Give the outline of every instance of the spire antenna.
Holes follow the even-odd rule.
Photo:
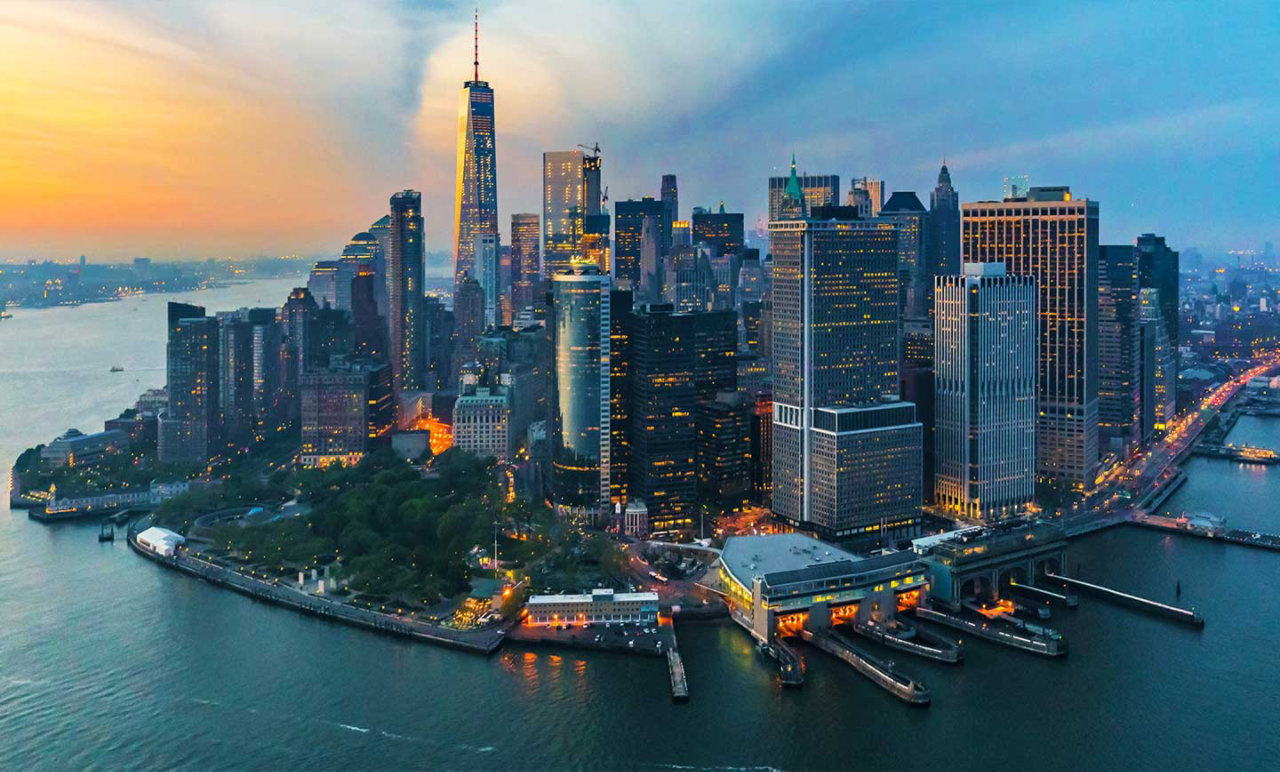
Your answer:
[[[479,82],[478,67],[478,4],[476,5],[474,15],[474,31],[473,46],[474,58],[473,62],[474,70],[474,80]]]

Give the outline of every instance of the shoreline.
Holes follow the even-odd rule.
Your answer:
[[[377,612],[361,609],[334,601],[310,596],[240,574],[230,569],[188,557],[167,558],[137,544],[137,533],[131,526],[126,538],[129,547],[138,555],[160,566],[253,598],[312,616],[374,631],[486,655],[491,654],[501,646],[509,628],[505,626],[477,633],[455,632],[439,629],[430,629],[422,623],[410,622]]]

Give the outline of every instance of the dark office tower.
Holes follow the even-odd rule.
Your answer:
[[[477,360],[477,346],[485,327],[485,299],[484,292],[479,283],[465,275],[456,286],[454,305],[455,335],[453,376],[455,380],[461,373],[462,367]],[[452,388],[456,386],[456,382],[451,382],[447,387]]]
[[[554,346],[554,380],[552,460],[553,470],[553,502],[560,516],[595,522],[609,510],[611,490],[611,310],[610,279],[591,266],[576,271],[557,274],[551,279]]]
[[[479,79],[478,60],[478,22],[477,18],[473,78],[464,83],[459,102],[457,169],[455,205],[455,287],[466,273],[476,278],[480,274],[475,263],[477,238],[491,237],[496,245],[498,234],[498,209],[494,91],[488,83]]]
[[[934,500],[935,482],[935,437],[936,421],[935,398],[935,379],[933,367],[934,343],[932,319],[904,321],[902,325],[902,345],[903,353],[900,378],[902,400],[916,404],[916,416],[922,427],[922,499],[925,504],[932,504]]]
[[[338,278],[338,261],[318,261],[313,266],[308,279],[307,288],[319,307],[337,307],[336,299]]]
[[[368,232],[378,244],[377,250],[374,254],[375,286],[375,297],[379,315],[384,318],[384,323],[389,323],[390,306],[389,301],[387,262],[389,258],[391,245],[391,236],[390,215],[384,215],[370,226]]]
[[[761,507],[770,507],[772,502],[773,436],[773,410],[772,393],[767,389],[754,392],[750,410],[750,448],[752,468],[751,473],[753,501]]]
[[[927,252],[927,270],[931,276],[960,274],[960,242],[961,220],[958,192],[952,187],[948,168],[944,162],[939,173],[937,185],[930,195],[930,207],[928,223]]]
[[[1179,275],[1179,253],[1169,248],[1164,237],[1149,233],[1138,236],[1135,246],[1140,288],[1159,290],[1160,314],[1164,322],[1167,336],[1174,349],[1180,344]]]
[[[319,309],[316,302],[306,288],[294,288],[280,310],[280,318],[285,338],[284,343],[295,352],[292,360],[295,365],[295,378],[311,366],[310,355],[315,351],[311,339],[312,329],[316,321]]]
[[[239,311],[217,313],[218,341],[218,401],[221,438],[226,445],[240,447],[252,442],[254,420],[253,397],[253,329],[247,317],[247,308]]]
[[[205,316],[203,307],[171,302],[168,306],[168,337],[166,351],[166,366],[169,400],[167,408],[159,420],[158,455],[162,463],[197,464],[204,463],[218,451],[219,436],[218,327],[216,319]]]
[[[663,174],[660,195],[664,211],[662,245],[663,252],[669,252],[673,245],[672,230],[673,224],[680,219],[679,210],[677,178],[675,174]]]
[[[1130,245],[1101,245],[1099,250],[1098,331],[1098,393],[1099,441],[1107,450],[1123,453],[1142,440],[1141,431],[1141,323],[1139,301],[1139,282],[1134,247]]]
[[[913,535],[920,528],[922,428],[915,418],[915,405],[898,399],[898,228],[893,222],[877,219],[774,220],[770,225],[773,260],[772,296],[774,401],[772,507],[775,514],[788,523],[834,538],[880,537],[884,543]]]
[[[736,392],[721,392],[713,399],[700,401],[696,418],[697,446],[698,492],[700,501],[714,506],[723,511],[737,511],[742,509],[752,497],[752,467],[751,444],[752,405]]]
[[[979,202],[962,204],[962,241],[964,262],[1004,262],[1009,274],[1034,276],[1038,289],[1039,337],[1037,412],[1037,483],[1064,491],[1081,492],[1093,488],[1098,462],[1098,202],[1074,197],[1067,187],[1031,187],[1024,197],[1012,197],[1000,202]]]
[[[421,210],[421,193],[406,189],[390,198],[390,247],[388,255],[389,340],[394,392],[398,401],[401,392],[421,390],[422,386],[423,348],[421,337],[424,258],[424,225]]]
[[[602,162],[599,154],[585,154],[580,150],[544,152],[543,227],[543,275],[548,278],[584,263],[582,242],[585,231],[585,218],[600,214],[602,192],[600,179]]]
[[[899,315],[901,319],[919,319],[928,317],[931,277],[926,266],[927,212],[914,192],[896,191],[880,210],[879,217],[894,222],[898,227],[899,239],[898,262],[899,288]]]
[[[513,309],[516,315],[535,304],[534,292],[540,278],[539,253],[539,215],[531,213],[512,214],[511,231],[512,277]]]
[[[743,250],[743,254],[739,266],[737,285],[738,289],[737,298],[739,304],[762,301],[767,291],[767,284],[758,249],[748,248]]]
[[[425,367],[424,388],[429,391],[454,390],[457,385],[454,378],[454,345],[455,313],[447,308],[439,298],[427,297],[424,301],[424,325],[423,334],[426,362]],[[475,291],[472,287],[469,291],[470,303],[475,304]]]
[[[376,299],[376,275],[371,261],[361,260],[358,264],[351,283],[351,312],[354,352],[357,358],[386,362],[386,335],[385,322],[377,312]]]
[[[759,301],[745,301],[740,304],[741,345],[750,351],[757,352],[760,347],[761,324],[763,311],[763,303]]]
[[[797,185],[807,209],[817,206],[839,205],[840,201],[840,179],[838,175],[797,175],[795,158],[793,153],[789,177],[770,177],[768,181],[768,218],[770,222],[782,219],[790,219],[784,216],[783,199],[789,196],[794,197],[795,191],[788,188]]]
[[[316,311],[308,334],[306,359],[309,369],[327,368],[332,357],[350,357],[354,352],[355,339],[350,317],[347,312],[334,308],[325,307]]]
[[[671,251],[664,247],[665,234],[669,232],[670,222],[667,218],[667,204],[649,197],[638,200],[623,200],[614,203],[615,236],[614,261],[615,265],[614,275],[615,279],[629,279],[635,288],[643,284],[642,251],[644,225],[646,218],[652,218],[657,229],[656,248],[653,253],[656,258]]]
[[[669,305],[645,307],[635,314],[631,342],[631,430],[630,435],[631,497],[645,502],[649,515],[650,533],[660,536],[671,536],[692,530],[697,518],[696,441],[695,415],[698,399],[695,380],[698,361],[695,340],[695,316],[673,313]]]
[[[694,314],[694,341],[697,358],[695,374],[698,398],[704,400],[714,399],[717,393],[736,391],[738,387],[736,358],[737,344],[737,313],[731,309]]]
[[[583,264],[597,267],[604,274],[612,275],[612,254],[610,236],[610,229],[611,217],[606,213],[585,216],[583,223],[582,256]]]
[[[722,203],[718,212],[694,214],[692,218],[692,238],[694,244],[705,243],[714,249],[717,256],[722,255],[741,254],[745,246],[744,214],[740,213],[726,213]]]
[[[284,377],[282,370],[283,326],[277,319],[277,309],[269,308],[251,308],[246,311],[246,318],[251,327],[252,345],[252,439],[259,442],[269,436],[275,436],[288,417],[289,395],[283,387]]]
[[[665,300],[673,305],[677,313],[699,313],[711,309],[715,281],[708,250],[704,247],[677,248],[664,262],[665,285]]]
[[[1139,292],[1140,318],[1144,327],[1142,341],[1144,349],[1142,356],[1144,364],[1143,379],[1144,437],[1150,437],[1156,431],[1163,431],[1174,418],[1176,411],[1177,368],[1178,364],[1177,346],[1169,339],[1167,332],[1167,321],[1163,315],[1164,308],[1158,289],[1144,288]]]
[[[611,421],[610,482],[611,487],[610,500],[615,505],[624,504],[630,499],[629,466],[631,348],[630,343],[632,325],[633,291],[625,289],[613,289],[611,293],[610,400]]]
[[[661,252],[661,236],[657,219],[651,216],[645,218],[641,227],[640,250],[640,280],[638,301],[645,304],[665,302],[665,295],[668,282],[667,275],[667,259]]]

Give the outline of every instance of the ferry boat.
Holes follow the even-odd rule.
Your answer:
[[[109,370],[109,372],[114,373],[124,372],[124,368],[118,365],[113,365]]]

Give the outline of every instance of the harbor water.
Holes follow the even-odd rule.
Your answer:
[[[673,704],[663,659],[511,646],[488,658],[373,634],[275,608],[162,569],[132,554],[123,542],[97,543],[97,522],[42,525],[0,508],[0,768],[285,769],[318,768],[674,768],[1271,769],[1280,755],[1273,707],[1280,689],[1275,642],[1280,640],[1280,554],[1125,527],[1072,542],[1067,570],[1087,580],[1202,612],[1208,625],[1201,631],[1083,596],[1077,611],[1055,610],[1052,622],[1071,642],[1068,658],[1049,659],[969,640],[963,666],[939,664],[864,645],[930,687],[932,707],[913,710],[828,655],[797,643],[808,664],[805,686],[787,690],[741,630],[729,624],[677,624],[691,701]],[[0,327],[0,464],[6,471],[19,451],[74,427],[89,432],[164,379],[164,295],[36,312],[20,309]],[[1213,511],[1238,526],[1280,533],[1280,470],[1197,457],[1187,464],[1189,480],[1164,508]],[[262,282],[180,296],[214,310],[282,302],[293,281]],[[1280,448],[1280,419],[1243,418],[1231,440]]]

